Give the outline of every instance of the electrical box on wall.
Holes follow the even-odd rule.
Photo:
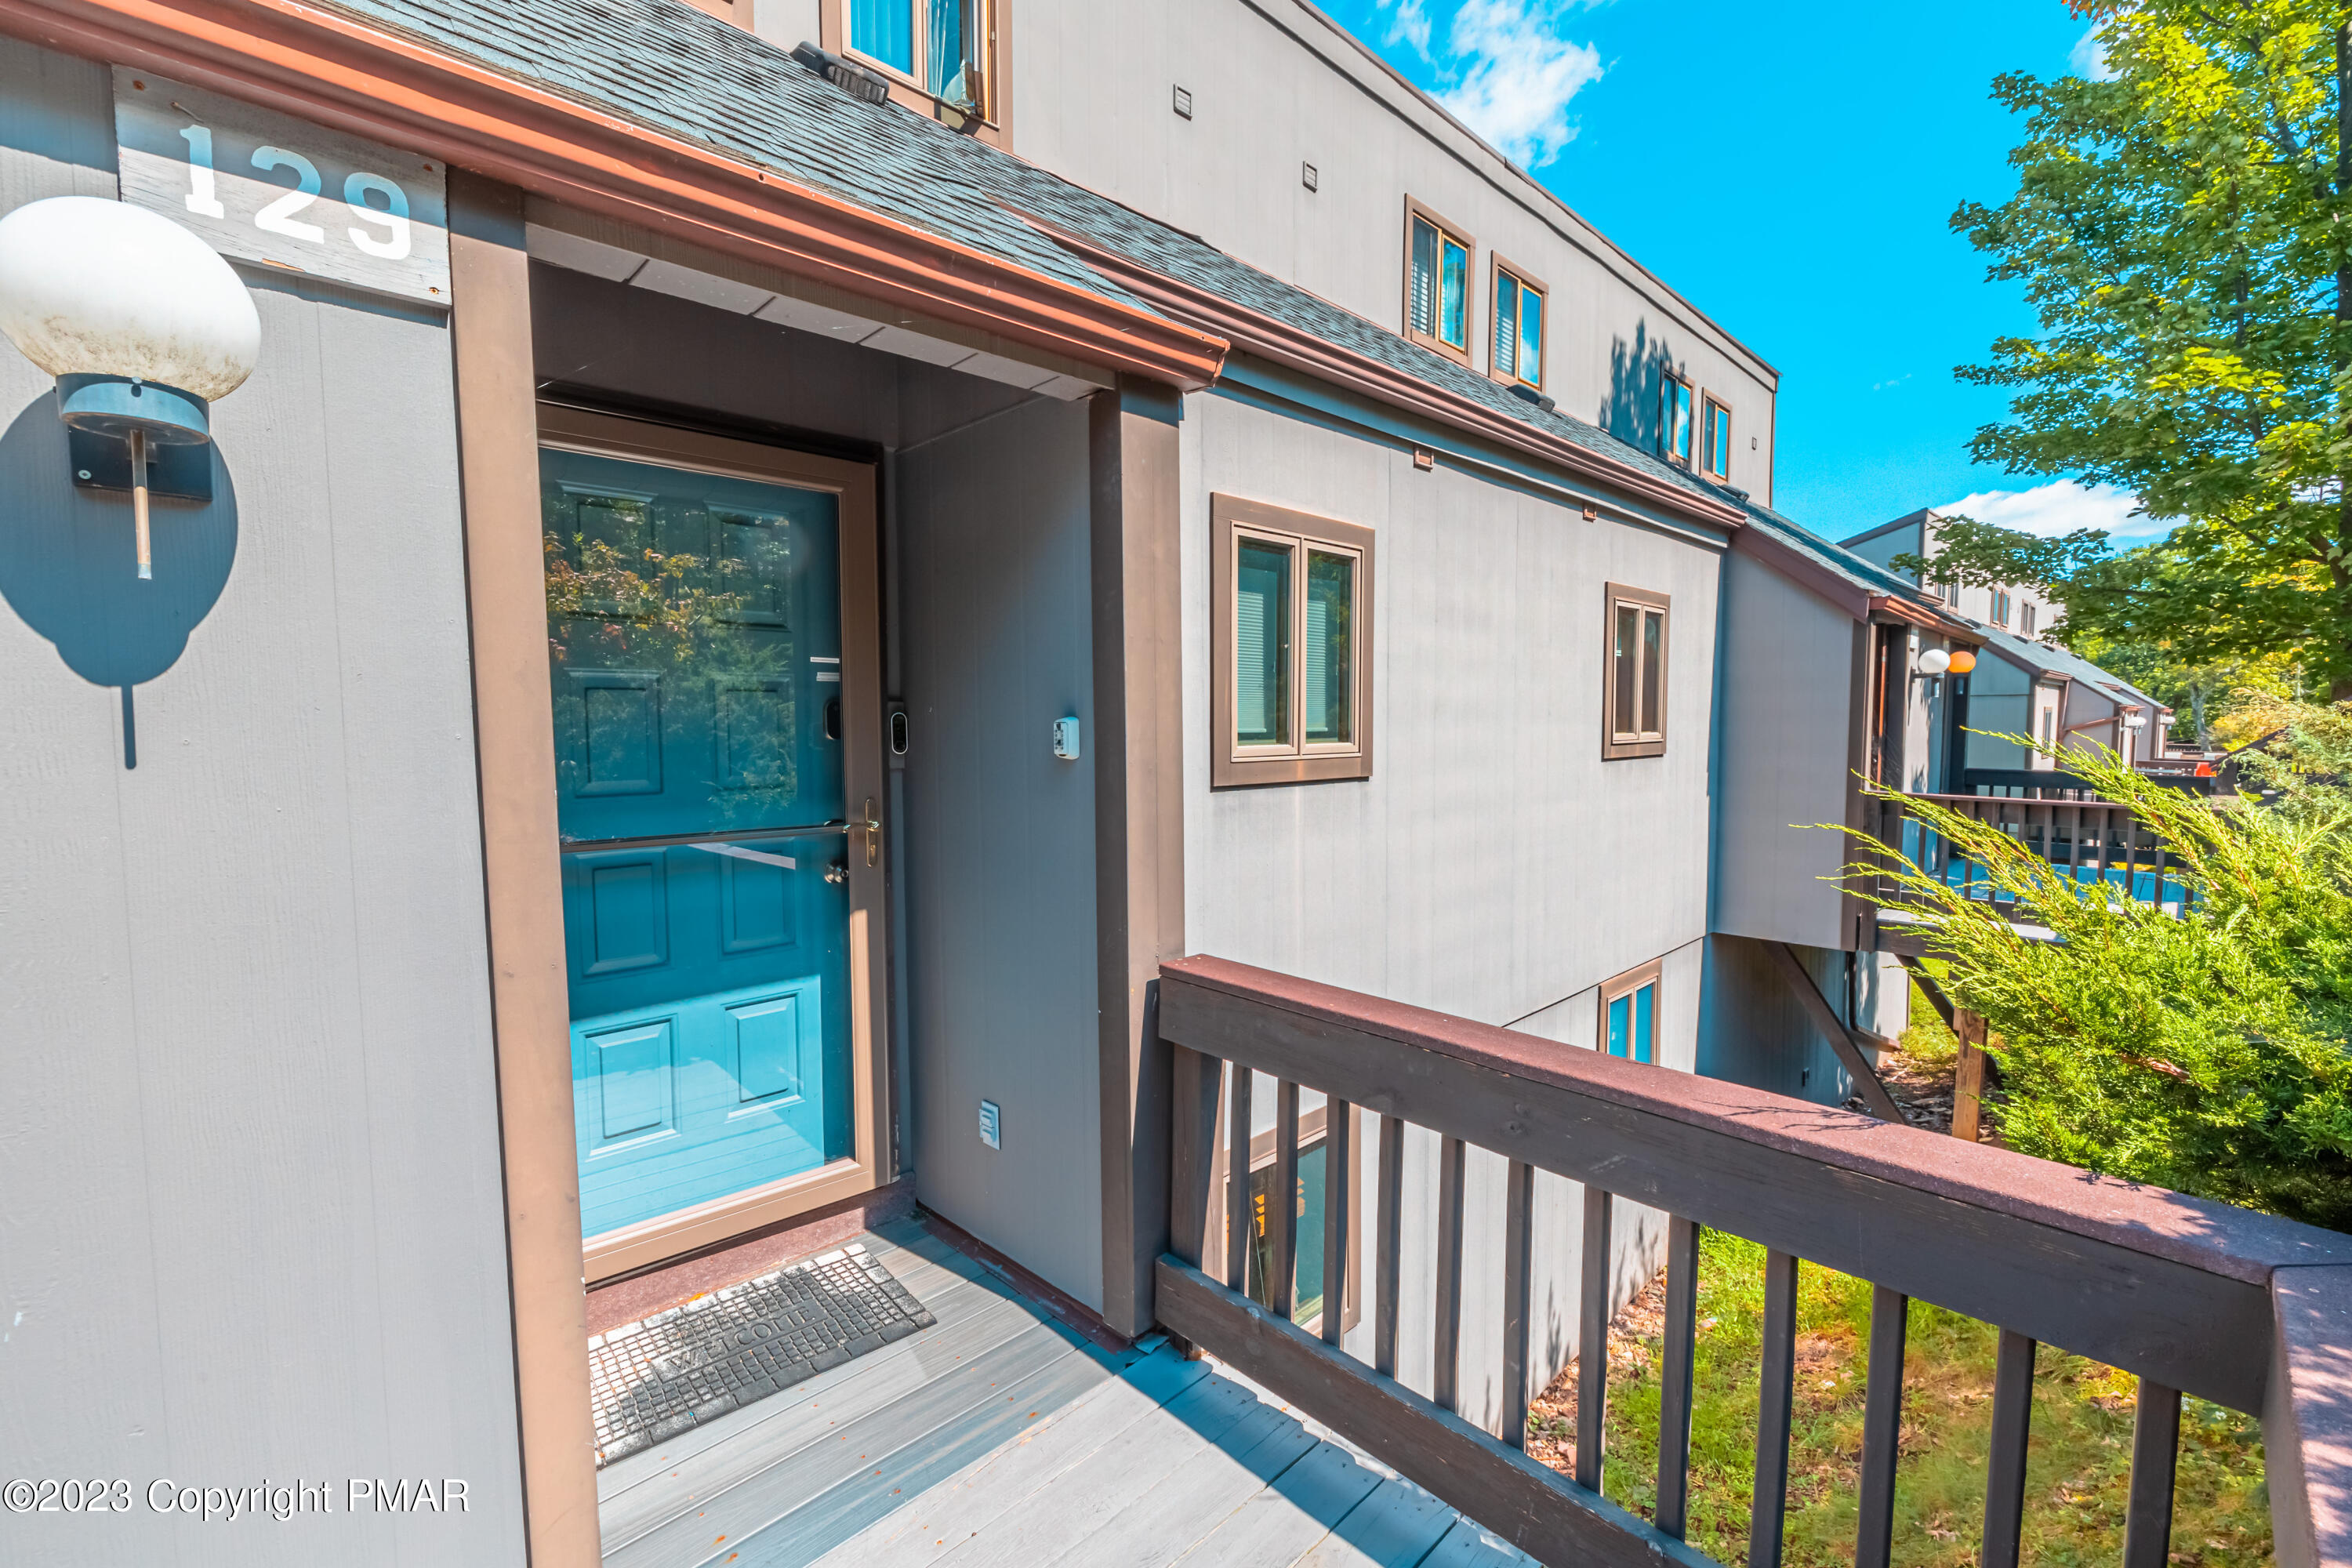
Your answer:
[[[1053,732],[1054,755],[1059,760],[1078,760],[1081,754],[1080,733],[1080,721],[1075,717],[1066,717],[1055,721]]]
[[[982,1099],[979,1107],[979,1128],[982,1142],[991,1149],[1001,1149],[1001,1114],[998,1103]]]

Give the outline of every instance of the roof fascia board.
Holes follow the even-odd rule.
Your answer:
[[[1227,345],[1192,329],[811,188],[703,144],[656,130],[436,49],[410,37],[288,0],[0,0],[0,30],[69,53],[172,75],[362,136],[393,142],[582,208],[896,305],[1118,371],[1193,389],[1214,380]]]
[[[1872,605],[1869,593],[1762,529],[1749,527],[1734,535],[1732,550],[1751,558],[1859,622],[1869,620]]]
[[[1841,548],[1851,549],[1858,545],[1882,537],[1899,529],[1914,526],[1924,528],[1927,521],[1937,514],[1925,510],[1915,512],[1880,525],[1847,539],[1836,542]]]
[[[1634,276],[1619,279],[1642,292],[1654,291],[1664,298],[1651,302],[1687,314],[1696,324],[1720,340],[1717,347],[1746,363],[1769,390],[1778,391],[1779,370],[1612,239],[1378,55],[1328,15],[1307,0],[1288,0],[1296,9],[1330,31],[1417,109],[1432,114],[1508,173],[1522,189],[1510,189],[1453,146],[1445,150],[1511,201],[1528,210],[1563,240],[1613,271],[1628,268]],[[1431,141],[1444,147],[1444,141],[1399,105],[1383,98],[1373,87],[1272,13],[1265,0],[1241,0],[1245,6],[1337,70]],[[1538,210],[1547,205],[1567,219],[1573,231]]]
[[[1139,262],[1031,215],[1022,215],[1089,264],[1150,303],[1254,355],[1539,458],[1580,479],[1606,487],[1664,514],[1729,532],[1746,529],[1746,514],[1731,505],[1685,489],[1624,463],[1487,408],[1483,405],[1204,289],[1152,270]]]
[[[1891,595],[1871,595],[1871,618],[1912,626],[1941,635],[1948,640],[1971,647],[1981,647],[1981,637],[1959,623],[1931,609]]]
[[[1381,404],[1358,398],[1323,378],[1256,359],[1244,349],[1228,359],[1223,375],[1208,395],[1224,396],[1294,418],[1307,417],[1332,428],[1408,450],[1425,450],[1441,461],[1564,505],[1594,511],[1599,521],[1651,530],[1719,553],[1728,544],[1724,531],[1698,530],[1601,490],[1581,489],[1512,454],[1476,450],[1437,424],[1412,419]]]

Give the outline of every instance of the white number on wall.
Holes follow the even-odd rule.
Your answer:
[[[354,172],[344,182],[343,198],[352,216],[362,223],[380,226],[387,232],[381,237],[355,226],[347,231],[352,242],[365,254],[396,261],[410,255],[412,240],[407,194],[398,184],[377,174]],[[365,200],[371,192],[383,195],[386,205],[381,211]]]
[[[188,142],[191,190],[184,201],[187,210],[197,215],[216,218],[226,217],[225,210],[216,195],[216,183],[213,159],[213,139],[210,128],[191,125],[179,133]]]
[[[321,178],[314,163],[301,154],[274,146],[262,146],[253,154],[252,163],[257,169],[291,168],[297,173],[299,183],[294,190],[261,209],[255,216],[256,227],[315,243],[324,241],[324,229],[317,225],[294,221],[291,216],[310,205],[321,191]]]

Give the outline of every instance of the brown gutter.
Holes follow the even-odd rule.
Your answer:
[[[1984,640],[1962,623],[1917,603],[1893,595],[1873,595],[1868,598],[1872,617],[1906,624],[1925,629],[1971,647],[1981,647]]]
[[[1750,556],[1858,621],[1868,621],[1872,609],[1872,596],[1860,585],[1831,570],[1765,530],[1743,529],[1732,541],[1733,551]]]
[[[1635,468],[1490,409],[1484,405],[1204,289],[1151,270],[1141,263],[1029,214],[1020,215],[1097,269],[1154,306],[1259,357],[1420,416],[1432,417],[1528,455],[1671,514],[1718,529],[1744,532],[1748,518],[1738,508],[1680,488]]]
[[[1216,378],[1227,346],[1215,338],[814,189],[719,151],[499,74],[411,38],[290,0],[0,0],[0,30],[70,53],[164,73],[359,135],[391,142],[595,213],[921,314],[1108,368],[1194,390]]]

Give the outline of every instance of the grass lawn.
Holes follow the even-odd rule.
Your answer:
[[[1994,1328],[1921,1302],[1910,1308],[1894,1538],[1895,1562],[1927,1568],[1963,1568],[1979,1561],[1997,1335]],[[1868,1283],[1808,1264],[1801,1267],[1785,1563],[1798,1568],[1853,1562],[1872,1289]],[[2052,1566],[2120,1562],[2137,1383],[2128,1374],[2044,1346],[2037,1361],[2022,1560]],[[1727,1564],[1744,1564],[1753,1483],[1764,1248],[1733,1237],[1706,1232],[1702,1244],[1691,1458],[1690,1542]],[[2258,1419],[2192,1398],[2184,1400],[2170,1562],[2181,1564],[2253,1564],[2272,1560]],[[1663,1296],[1654,1286],[1612,1325],[1604,1493],[1645,1518],[1654,1507]],[[1538,1401],[1529,1419],[1528,1452],[1565,1471],[1573,1467],[1573,1368]],[[1950,1073],[1949,1035],[1922,1004],[1905,1043],[1915,1074]]]

